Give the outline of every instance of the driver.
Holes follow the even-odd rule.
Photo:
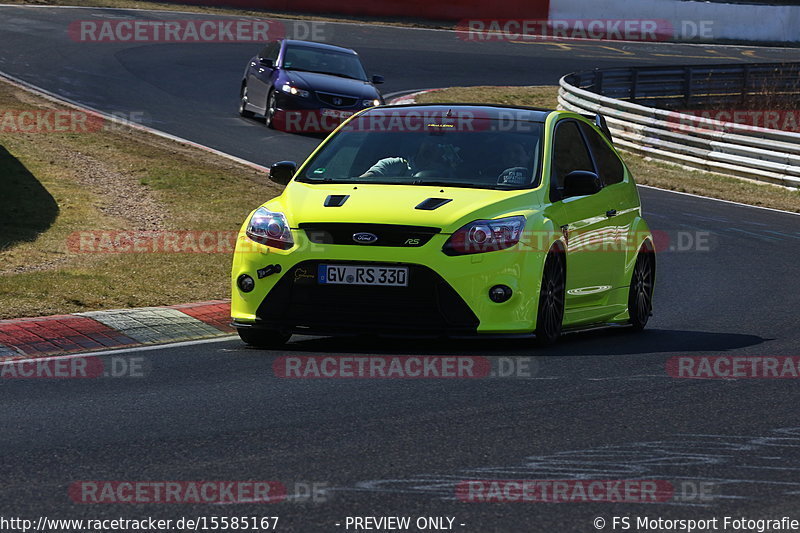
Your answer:
[[[423,172],[445,175],[449,174],[449,167],[446,160],[446,146],[439,144],[436,139],[426,138],[419,146],[414,156],[409,159],[401,157],[389,157],[380,160],[365,172],[361,177],[374,177],[378,176],[393,177],[411,177]]]

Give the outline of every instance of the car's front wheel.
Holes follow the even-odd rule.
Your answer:
[[[652,313],[652,303],[654,284],[655,261],[652,250],[645,245],[640,251],[634,266],[631,284],[629,289],[628,308],[630,319],[630,323],[635,331],[641,331],[646,325]]]
[[[268,95],[266,107],[265,112],[265,123],[268,128],[274,129],[274,119],[277,107],[276,100],[275,92],[271,90]]]
[[[278,348],[284,345],[290,338],[291,334],[273,330],[245,328],[240,328],[237,331],[242,341],[249,345],[260,348]]]
[[[539,299],[536,328],[535,332],[537,344],[544,346],[552,344],[558,339],[561,333],[564,314],[565,298],[566,274],[564,255],[557,250],[553,250],[547,254],[544,267]]]
[[[251,118],[254,116],[254,112],[248,110],[246,106],[248,102],[248,93],[247,86],[245,83],[242,87],[241,91],[239,107],[239,113],[241,117],[247,118]]]

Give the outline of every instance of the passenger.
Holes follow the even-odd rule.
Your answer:
[[[503,144],[500,153],[500,158],[502,169],[497,177],[497,185],[525,185],[530,178],[532,159],[531,153],[520,143],[514,142]]]

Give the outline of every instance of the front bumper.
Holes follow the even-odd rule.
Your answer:
[[[358,105],[346,107],[338,107],[326,106],[324,102],[319,101],[315,98],[302,98],[294,96],[290,96],[278,91],[276,100],[277,108],[273,119],[275,127],[279,130],[296,133],[300,132],[311,133],[328,133],[337,128],[346,118],[366,108]]]
[[[242,233],[238,238],[232,272],[232,320],[236,327],[263,327],[296,333],[321,334],[346,334],[357,333],[464,336],[479,334],[525,334],[534,331],[544,253],[535,250],[518,248],[464,256],[448,256],[440,251],[449,235],[438,234],[421,247],[398,247],[363,245],[319,244],[309,242],[303,230],[292,230],[295,246],[288,250],[278,250],[253,242]],[[321,264],[385,264],[409,267],[409,287],[356,286],[352,285],[320,285],[317,280],[317,267]],[[489,289],[498,284],[508,285],[513,291],[512,297],[504,303],[493,303],[488,297]],[[255,279],[255,288],[246,294],[237,287],[236,280],[243,273]],[[280,272],[258,279],[258,271],[273,265],[280,265]]]

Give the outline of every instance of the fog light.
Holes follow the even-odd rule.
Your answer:
[[[255,285],[253,278],[246,274],[241,274],[237,279],[237,284],[240,290],[245,293],[250,292],[254,289]]]
[[[489,291],[489,297],[493,302],[498,303],[502,303],[510,299],[512,295],[512,290],[510,287],[503,285],[497,285],[492,287]]]

